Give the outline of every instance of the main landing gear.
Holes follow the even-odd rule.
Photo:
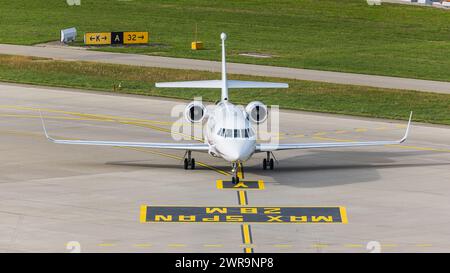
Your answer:
[[[263,170],[267,170],[269,168],[271,170],[275,169],[274,168],[274,159],[275,157],[274,156],[272,152],[266,152],[266,158],[263,159]],[[270,157],[273,156],[273,158]]]
[[[195,169],[195,159],[191,157],[191,151],[186,151],[185,155],[184,156],[184,169],[186,170],[190,168],[191,169]]]

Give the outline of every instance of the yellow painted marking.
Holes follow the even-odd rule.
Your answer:
[[[328,141],[332,140],[330,141],[343,142],[350,142],[354,140],[340,139],[325,137],[312,137],[315,139]]]
[[[0,130],[0,132],[5,133],[19,135],[24,135],[36,137],[43,137],[43,134],[41,133],[37,133],[21,131],[11,130]]]
[[[140,210],[140,223],[145,223],[146,221],[147,209],[147,205],[143,204],[145,205],[141,205]]]
[[[356,127],[355,132],[365,132],[369,130],[365,128],[364,128],[357,128]]]
[[[183,244],[168,244],[168,247],[184,247],[187,245]]]
[[[214,218],[195,218],[195,220],[190,221],[180,220],[178,213],[167,215],[155,214],[155,219],[151,219],[144,223],[175,223],[179,224],[182,223],[186,224],[201,223],[209,223],[232,224],[241,223],[250,226],[251,223],[266,224],[311,224],[342,224],[344,219],[340,218],[338,222],[331,216],[326,216],[322,215],[316,216],[311,216],[311,220],[304,216],[303,219],[292,219],[293,217],[298,218],[303,216],[297,216],[299,217],[292,216],[288,219],[283,219],[284,215],[281,215],[280,208],[253,206],[238,206],[230,206],[226,208],[239,208],[241,212],[235,215],[229,215],[225,210],[222,217],[218,215],[214,216]],[[248,221],[244,221],[244,216],[256,212],[257,208],[259,212],[262,208],[265,217],[265,221],[256,220]],[[172,207],[181,208],[185,206],[171,205],[162,205],[154,207]],[[282,208],[303,208],[300,206],[285,206]],[[206,208],[203,206],[189,205],[187,207]],[[219,208],[223,209],[223,206],[209,206],[209,208]],[[244,229],[242,224],[241,234],[244,235]],[[308,208],[327,208],[325,207],[313,207],[306,207]],[[183,216],[186,217],[195,217],[195,215],[191,216]],[[333,207],[338,209],[341,207]]]
[[[248,204],[247,203],[245,191],[242,191],[242,190],[238,192],[239,194],[239,204],[244,206],[244,205]]]
[[[177,135],[183,136],[185,140],[186,139],[191,139],[196,140],[200,142],[203,142],[203,139],[192,136],[182,133],[173,131],[170,129],[168,129],[152,125],[144,123],[135,122],[125,121],[118,121],[119,123],[133,125],[148,128],[155,130],[172,134]]]
[[[408,149],[418,150],[425,151],[445,152],[450,152],[450,149],[431,148],[427,147],[422,147],[414,146],[404,145],[395,144],[391,145],[387,145],[385,146],[390,146],[399,148]]]
[[[205,244],[204,247],[216,247],[219,248],[224,246],[221,244]]]
[[[251,241],[249,229],[249,225],[247,224],[243,224],[243,230],[242,228],[244,240],[244,244],[249,245],[247,244],[251,244]]]
[[[129,147],[118,147],[120,148],[132,150],[159,155],[175,159],[180,160],[184,159],[183,158],[175,155],[159,152],[154,151],[146,149],[141,148]],[[224,175],[229,175],[231,174],[227,172],[214,167],[202,162],[196,161],[196,164],[200,166],[204,167],[217,172]]]
[[[216,186],[218,189],[235,190],[243,189],[248,190],[264,190],[265,188],[264,181],[262,180],[253,181],[251,180],[248,181],[244,180],[240,180],[240,182],[236,184],[231,186],[232,181],[225,181],[221,179],[217,179],[219,180],[216,180]]]
[[[43,116],[43,118],[48,119],[53,119],[72,120],[93,121],[95,121],[98,119],[90,118],[92,119],[87,118],[75,117],[54,116]],[[40,118],[40,116],[36,115],[17,114],[0,114],[0,117],[8,117],[27,118]],[[112,122],[114,122],[114,120],[109,120]]]
[[[245,253],[252,253],[253,249],[251,248],[245,248]]]
[[[341,218],[342,225],[343,224],[347,224],[348,222],[347,214],[346,212],[346,208],[344,207],[339,207]]]
[[[314,248],[325,248],[329,246],[328,244],[312,244],[311,247]]]
[[[386,130],[390,128],[386,127],[382,126],[384,127],[378,127],[374,129],[376,130]]]
[[[70,115],[81,116],[101,121],[132,121],[148,123],[154,124],[165,125],[171,125],[176,124],[180,125],[184,124],[188,124],[192,125],[191,123],[176,122],[172,122],[158,121],[145,119],[133,118],[117,116],[110,115],[92,114],[77,112],[68,111],[51,109],[45,108],[37,108],[22,106],[4,105],[0,105],[0,108],[20,110],[39,111],[53,113],[65,114]],[[200,126],[202,125],[196,124],[192,126]],[[38,117],[40,116],[35,116]]]
[[[327,132],[319,132],[312,135],[316,136],[321,136],[327,134]]]
[[[239,181],[239,183],[238,183],[233,187],[238,188],[248,188],[248,186],[243,182],[245,181]]]
[[[430,247],[433,245],[431,244],[417,244],[414,246],[421,247]]]
[[[399,245],[395,244],[381,244],[381,247],[390,248],[396,247]]]
[[[263,180],[258,180],[259,188],[260,190],[264,190],[265,188],[265,186]]]
[[[246,248],[244,247],[248,247],[252,248],[256,246],[255,244],[241,244],[238,246],[242,247]]]
[[[361,244],[347,244],[343,246],[346,246],[344,247],[351,248],[361,248],[365,247]]]
[[[144,248],[153,246],[150,244],[136,244],[133,246],[138,247],[143,247]]]
[[[336,133],[334,134],[343,134],[347,132],[348,131],[342,130],[338,130],[334,132]]]
[[[275,244],[274,247],[281,248],[289,248],[293,246],[290,244]]]
[[[98,244],[97,246],[104,247],[110,247],[115,246],[115,244],[107,243],[100,243],[102,244]]]

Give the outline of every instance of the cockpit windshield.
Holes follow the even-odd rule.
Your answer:
[[[252,129],[251,128],[241,129],[230,129],[220,128],[216,134],[225,138],[249,138],[254,136],[254,133]]]

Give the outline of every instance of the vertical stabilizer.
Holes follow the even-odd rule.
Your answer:
[[[155,87],[170,88],[214,88],[221,89],[221,101],[228,101],[228,88],[241,88],[239,89],[247,88],[288,88],[288,84],[284,83],[266,82],[247,81],[231,80],[227,80],[226,57],[225,40],[227,39],[227,35],[225,33],[221,33],[220,37],[222,41],[222,63],[221,61],[222,69],[222,76],[221,80],[190,81],[170,82],[165,82],[155,83]]]
[[[228,36],[224,33],[221,33],[222,47],[222,83],[221,90],[222,88],[221,96],[221,100],[223,101],[227,101],[228,99],[228,88],[227,79],[226,64],[226,60],[225,41],[227,37]]]

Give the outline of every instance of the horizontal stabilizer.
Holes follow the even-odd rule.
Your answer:
[[[171,82],[167,82],[155,83],[156,88],[157,87],[168,88],[221,88],[222,86],[222,81],[220,80],[205,80],[203,81],[189,81]]]
[[[222,80],[206,80],[204,81],[191,81],[169,82],[163,82],[155,84],[156,87],[171,88],[222,88]],[[230,88],[288,88],[288,84],[284,83],[262,82],[249,81],[227,80],[227,87]]]
[[[284,83],[265,82],[247,81],[228,80],[227,83],[228,88],[289,88],[288,84]]]

